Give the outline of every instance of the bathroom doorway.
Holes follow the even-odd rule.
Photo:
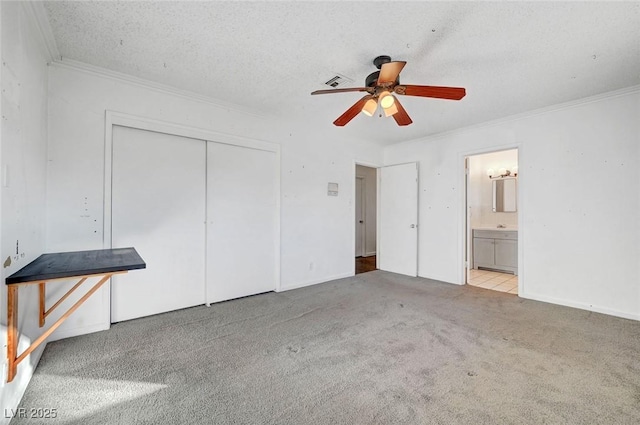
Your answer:
[[[377,169],[370,167],[356,164],[355,181],[355,274],[359,274],[376,270],[377,239]]]
[[[465,208],[466,212],[466,264],[465,283],[476,287],[518,295],[518,149],[505,150],[465,156],[466,196]]]

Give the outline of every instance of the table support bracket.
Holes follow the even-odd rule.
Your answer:
[[[45,282],[40,283],[40,327],[44,327],[46,317],[56,308],[67,298],[79,287],[86,281],[87,277],[83,277],[49,309],[45,311],[45,292],[44,285],[45,287]]]
[[[11,382],[16,377],[18,364],[36,349],[50,335],[76,310],[107,281],[115,274],[127,272],[121,272],[107,273],[83,296],[72,306],[47,330],[30,345],[23,353],[18,356],[17,351],[19,339],[18,326],[18,293],[19,285],[8,285],[8,311],[7,324],[8,332],[7,341],[8,373],[7,382]],[[44,325],[45,319],[48,315],[76,290],[79,286],[87,280],[87,276],[83,278],[54,304],[49,310],[45,311],[45,286],[46,282],[38,282],[39,288],[39,324],[41,328]]]

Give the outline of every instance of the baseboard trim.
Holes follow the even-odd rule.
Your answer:
[[[376,251],[372,251],[374,252],[368,252],[363,255],[363,257],[369,257],[374,256],[376,255]]]
[[[294,289],[298,289],[301,288],[331,281],[345,278],[354,276],[353,271],[348,273],[344,273],[323,278],[315,279],[297,284],[292,285],[282,286],[278,292],[282,292]]]
[[[569,301],[565,300],[529,292],[525,290],[524,292],[518,295],[522,298],[564,306],[608,315],[633,320],[640,321],[640,314],[636,314],[623,312],[617,310],[595,305]]]
[[[50,342],[72,337],[88,334],[100,331],[108,330],[110,326],[103,323],[99,323],[97,324],[74,328],[58,330],[54,332],[48,340]]]
[[[444,283],[456,285],[460,286],[464,285],[464,283],[454,282],[444,278],[429,276],[418,274],[418,277],[422,278],[436,281]]]

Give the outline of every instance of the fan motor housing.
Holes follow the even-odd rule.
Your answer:
[[[368,75],[365,80],[365,87],[377,87],[377,81],[381,72],[379,70]],[[383,64],[391,62],[391,57],[386,55],[376,57],[373,61],[373,64],[380,70]],[[400,84],[399,75],[394,84],[395,85]]]
[[[379,70],[368,75],[365,80],[365,87],[376,87],[380,72]],[[393,85],[395,86],[396,85],[400,84],[400,80],[398,75],[398,77]]]
[[[365,87],[374,87],[377,85],[377,81],[380,73],[380,71],[376,71],[367,76],[365,82]]]

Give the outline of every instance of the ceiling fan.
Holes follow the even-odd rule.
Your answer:
[[[412,96],[459,100],[465,96],[466,92],[464,88],[454,87],[407,85],[400,84],[399,74],[407,62],[401,61],[391,61],[390,56],[377,56],[372,63],[380,70],[370,74],[365,81],[365,87],[322,90],[318,90],[311,93],[311,95],[350,92],[366,92],[368,93],[332,123],[337,126],[344,126],[349,122],[360,112],[370,116],[375,115],[379,104],[386,117],[392,116],[399,126],[406,126],[413,122],[399,101],[394,94]]]

